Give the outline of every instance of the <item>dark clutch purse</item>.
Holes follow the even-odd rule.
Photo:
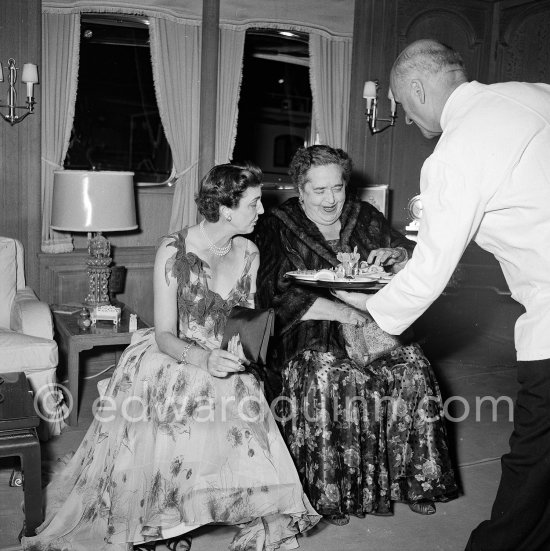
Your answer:
[[[269,338],[273,335],[274,329],[274,311],[272,308],[262,309],[257,309],[235,306],[231,311],[227,320],[221,344],[221,349],[227,349],[228,342],[234,335],[238,334],[246,357],[251,362],[261,365],[265,365],[266,361]]]

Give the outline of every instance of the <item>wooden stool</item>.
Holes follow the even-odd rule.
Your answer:
[[[26,536],[34,536],[36,529],[42,522],[41,454],[39,441],[36,431],[39,422],[39,418],[34,408],[33,399],[28,382],[24,373],[20,372],[0,374],[0,457],[20,456],[23,483],[25,510],[25,521],[24,532]]]

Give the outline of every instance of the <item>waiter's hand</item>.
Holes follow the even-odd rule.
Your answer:
[[[331,290],[331,293],[340,300],[354,307],[355,308],[364,312],[366,311],[366,295],[362,293],[354,292],[350,292],[339,290]]]

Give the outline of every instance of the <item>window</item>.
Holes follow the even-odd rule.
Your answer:
[[[288,167],[293,156],[297,149],[304,145],[304,136],[284,134],[276,137],[274,141],[274,152],[273,167]]]
[[[64,164],[65,169],[85,169],[134,171],[136,183],[159,183],[167,181],[172,169],[171,153],[161,123],[155,96],[150,54],[147,20],[142,18],[110,15],[82,15],[81,26],[80,59],[74,122],[68,151]]]
[[[264,181],[289,182],[287,173],[289,162],[298,148],[312,143],[312,101],[309,72],[309,59],[308,36],[302,33],[261,29],[252,29],[246,33],[236,141],[233,156],[237,160],[250,160],[258,164],[264,172]]]

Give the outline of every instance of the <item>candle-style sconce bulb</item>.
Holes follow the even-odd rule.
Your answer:
[[[395,117],[396,111],[396,103],[395,98],[391,89],[390,87],[388,90],[388,98],[390,101],[390,107],[391,115]]]
[[[378,102],[377,98],[379,85],[378,81],[368,81],[364,83],[363,96],[366,100],[366,105],[367,109],[365,114],[370,132],[374,135],[383,131],[390,127],[395,125],[396,113],[396,102],[391,89],[389,89],[388,96],[390,103],[391,114],[389,119],[379,118],[377,116],[377,106]],[[388,124],[382,128],[378,128],[378,122],[387,122]]]
[[[375,82],[373,81],[368,81],[364,83],[363,96],[365,98],[375,98],[377,94],[377,87]]]

